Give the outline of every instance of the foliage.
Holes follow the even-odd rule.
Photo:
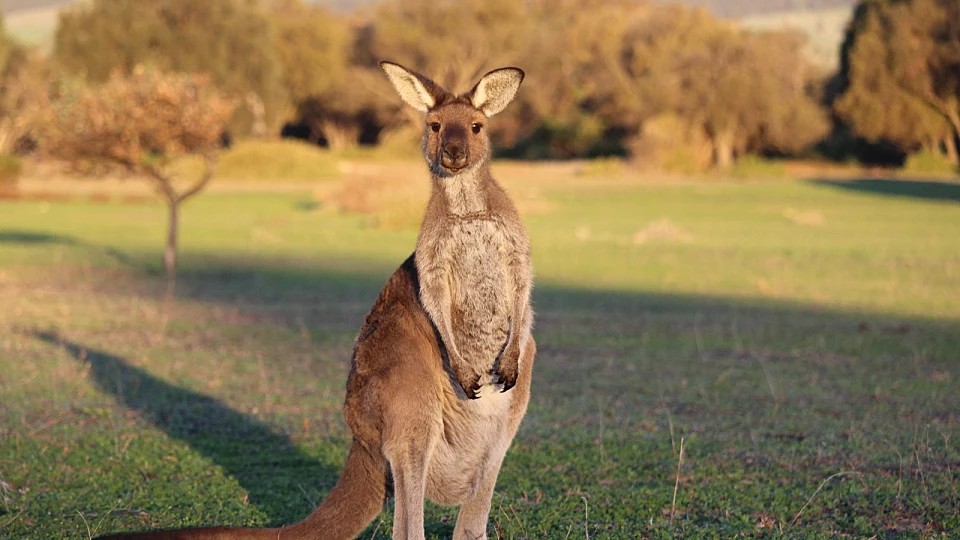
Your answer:
[[[831,120],[822,104],[824,93],[843,94],[831,103],[836,118],[849,123],[855,134],[880,143],[877,150],[897,144],[899,154],[938,149],[954,160],[960,119],[958,92],[960,11],[954,0],[869,0],[858,8],[843,50],[843,71],[838,81],[826,81],[804,57],[805,41],[799,32],[755,32],[688,6],[629,0],[484,1],[480,0],[389,0],[349,15],[298,0],[213,0],[198,8],[189,0],[92,0],[64,12],[53,57],[69,72],[102,82],[113,68],[127,73],[141,62],[165,70],[210,73],[216,85],[243,104],[232,124],[234,135],[277,133],[285,121],[310,141],[341,151],[362,145],[409,139],[421,120],[399,104],[377,67],[377,60],[392,59],[429,75],[453,91],[464,91],[486,70],[511,63],[524,68],[529,76],[515,103],[490,124],[496,149],[513,157],[566,158],[633,153],[634,160],[663,168],[666,161],[687,169],[703,169],[703,157],[709,152],[708,166],[728,167],[744,155],[797,156],[825,137]],[[658,122],[667,116],[689,127],[665,136]]]
[[[44,58],[38,53],[20,46],[6,34],[2,16],[0,16],[0,154],[8,153],[14,150],[17,145],[33,134],[40,113],[49,96],[47,84],[49,80],[48,67]]]
[[[429,76],[451,92],[465,92],[488,70],[516,63],[518,52],[528,47],[528,37],[518,30],[532,21],[522,3],[509,0],[389,0],[379,5],[373,17],[373,26],[365,44],[372,58],[389,59],[411,67]]]
[[[712,146],[714,164],[722,168],[730,166],[736,157],[751,151],[797,152],[821,138],[827,131],[827,120],[808,91],[810,68],[801,56],[802,40],[797,34],[745,32],[695,12],[681,16],[682,9],[666,7],[651,14],[651,19],[635,29],[637,39],[631,49],[632,65],[618,65],[625,84],[652,89],[652,102],[698,126],[708,138]]]
[[[382,123],[378,115],[376,95],[367,90],[372,69],[363,70],[352,63],[353,34],[350,25],[320,6],[304,4],[301,0],[270,0],[267,4],[276,35],[276,48],[282,67],[284,87],[288,90],[291,107],[298,122],[306,125],[310,130],[309,141],[316,143],[322,139],[329,147],[341,150],[357,145],[365,123]]]
[[[861,136],[873,141],[885,140],[897,145],[907,154],[921,149],[942,152],[956,164],[960,164],[956,141],[960,134],[960,4],[954,0],[869,0],[858,4],[842,49],[841,94],[834,104],[835,111]]]
[[[43,134],[42,146],[47,154],[68,161],[82,169],[119,167],[131,172],[159,172],[176,158],[189,154],[212,155],[219,146],[225,124],[234,108],[234,103],[220,96],[207,76],[166,74],[140,67],[134,70],[130,77],[116,73],[101,87],[69,89],[49,111],[48,125]]]
[[[639,134],[628,143],[633,163],[641,169],[683,174],[692,174],[706,171],[713,163],[713,147],[702,127],[674,113],[664,113],[651,118],[644,123]]]
[[[955,175],[960,173],[960,168],[953,162],[941,153],[936,151],[924,150],[908,156],[904,165],[904,171],[916,174],[939,175]]]
[[[419,125],[420,119],[415,112],[399,106],[392,91],[375,68],[377,60],[386,59],[400,63],[427,75],[451,92],[467,92],[486,71],[509,65],[520,65],[524,54],[533,43],[532,33],[522,30],[536,23],[524,3],[506,0],[388,0],[379,4],[359,36],[359,59],[377,72],[367,85],[378,93],[378,102],[386,108],[386,130],[402,129],[407,124]],[[509,111],[492,123],[492,135],[499,145],[505,140],[509,144],[516,140],[516,125],[508,120]]]
[[[68,73],[82,76],[92,82],[105,82],[115,70],[127,75],[143,64],[166,72],[207,73],[218,88],[245,103],[245,115],[234,120],[234,130],[243,133],[263,134],[278,131],[286,110],[288,97],[284,88],[274,29],[266,12],[254,2],[234,0],[95,0],[73,6],[62,13],[56,35],[53,57]]]
[[[80,172],[95,173],[118,168],[124,171],[143,175],[153,184],[168,206],[169,228],[165,260],[172,294],[175,275],[180,204],[200,192],[211,178],[217,150],[225,127],[234,110],[234,102],[223,97],[211,84],[208,76],[160,73],[140,66],[128,77],[116,72],[100,87],[67,89],[49,111],[47,122],[40,140],[41,147],[47,155],[67,161]],[[182,191],[178,191],[170,166],[176,159],[190,154],[203,156],[205,171]]]
[[[752,155],[748,155],[738,160],[736,164],[730,169],[730,175],[736,178],[783,178],[787,176],[787,171],[783,164],[776,161]]]
[[[10,195],[15,194],[17,190],[17,186],[22,167],[22,160],[16,156],[8,154],[0,154],[0,195]]]
[[[217,177],[232,181],[254,181],[268,183],[303,182],[325,181],[339,176],[338,158],[326,150],[302,141],[284,139],[280,140],[247,140],[239,142],[219,154],[217,164]],[[185,177],[198,177],[203,173],[203,159],[197,155],[180,160],[173,166],[178,175]]]

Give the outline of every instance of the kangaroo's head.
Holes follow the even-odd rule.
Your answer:
[[[380,65],[405,103],[426,114],[423,135],[423,153],[432,173],[440,177],[450,177],[481,166],[489,161],[491,154],[491,144],[487,132],[487,119],[505,108],[514,97],[524,77],[524,71],[511,67],[494,70],[483,76],[472,90],[461,95],[454,95],[424,76],[397,64],[384,61]]]

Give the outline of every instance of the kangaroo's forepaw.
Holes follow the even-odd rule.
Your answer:
[[[481,386],[479,383],[480,377],[481,376],[477,375],[474,378],[473,382],[469,384],[464,384],[461,380],[461,387],[463,388],[464,392],[468,398],[474,400],[480,397],[476,392],[480,390]]]
[[[518,378],[518,370],[515,368],[509,368],[505,366],[500,366],[496,371],[498,382],[503,385],[502,392],[506,392],[515,386]]]

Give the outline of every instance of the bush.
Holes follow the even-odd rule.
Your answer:
[[[599,157],[587,161],[579,168],[578,173],[583,176],[594,177],[616,177],[620,175],[622,171],[623,159],[616,157]]]
[[[935,175],[952,175],[957,174],[960,170],[945,156],[938,152],[926,150],[909,155],[907,158],[903,168],[907,172],[916,174]]]
[[[642,169],[660,171],[672,174],[692,175],[704,172],[712,165],[712,148],[709,141],[701,129],[688,121],[672,113],[664,113],[648,120],[639,134],[628,142],[628,147],[633,163]]]
[[[739,158],[729,172],[731,176],[739,178],[777,178],[787,176],[787,171],[783,164],[777,161],[767,159],[753,155],[746,155]]]
[[[323,181],[339,177],[339,159],[326,150],[311,144],[297,140],[282,139],[280,140],[253,140],[241,141],[219,155],[215,178],[226,180],[281,182]],[[199,176],[203,163],[198,159],[189,158],[177,164],[177,174],[185,179]]]
[[[322,204],[343,213],[369,216],[371,225],[379,228],[390,229],[405,229],[416,228],[421,222],[430,191],[429,184],[418,179],[410,178],[404,175],[389,175],[356,173],[348,176],[341,182],[333,183],[318,187],[314,192],[315,198]]]
[[[20,174],[22,170],[22,163],[20,159],[14,155],[4,154],[0,154],[0,195],[13,195],[17,193],[17,187]]]

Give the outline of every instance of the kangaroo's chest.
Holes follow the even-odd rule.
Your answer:
[[[451,310],[454,338],[463,358],[469,362],[484,366],[492,365],[507,338],[514,295],[514,288],[507,262],[511,247],[497,222],[485,220],[472,220],[455,223],[451,229],[447,255],[449,262],[448,279],[451,295]]]

